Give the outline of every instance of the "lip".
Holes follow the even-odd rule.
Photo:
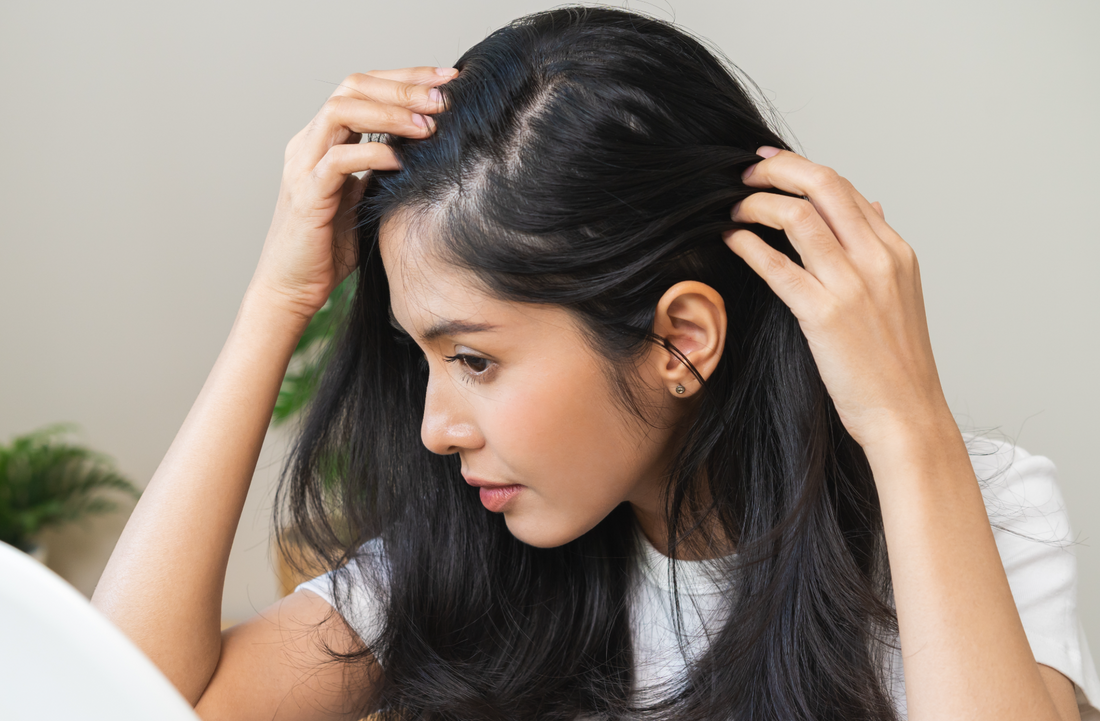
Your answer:
[[[464,479],[469,485],[477,487],[496,488],[503,488],[518,484],[494,483],[475,477],[463,474]]]
[[[524,486],[517,484],[503,486],[481,486],[479,495],[482,503],[489,510],[493,512],[502,512],[511,502],[519,492],[523,490]]]
[[[519,484],[509,484],[491,483],[485,480],[463,474],[464,479],[469,485],[480,488],[480,499],[487,509],[494,512],[501,512],[522,489],[526,488]]]

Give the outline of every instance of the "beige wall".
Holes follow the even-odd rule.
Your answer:
[[[550,4],[530,2],[203,2],[5,3],[0,11],[0,322],[0,438],[60,419],[80,422],[90,443],[116,457],[124,470],[144,485],[164,453],[220,348],[257,257],[272,211],[284,146],[347,73],[375,68],[453,62],[461,51],[507,19]],[[682,0],[671,5],[679,22],[714,41],[765,89],[812,158],[840,169],[869,197],[883,202],[888,216],[921,257],[933,340],[950,402],[971,426],[998,426],[1031,452],[1048,455],[1058,463],[1072,521],[1080,535],[1081,604],[1094,647],[1100,648],[1100,490],[1094,460],[1100,393],[1095,364],[1100,353],[1100,245],[1095,223],[1100,116],[1100,3],[930,0],[905,5],[875,2],[746,2]],[[286,440],[269,439],[238,533],[225,590],[224,614],[238,619],[271,602],[275,592],[267,539],[272,484]],[[55,568],[90,593],[122,525],[117,516],[53,536]],[[633,4],[668,17],[668,4]]]

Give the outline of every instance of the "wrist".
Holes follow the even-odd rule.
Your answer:
[[[961,448],[965,453],[965,444],[958,426],[945,402],[923,411],[885,418],[877,424],[875,436],[861,443],[872,469],[903,459],[931,461],[944,459]]]
[[[288,296],[253,280],[246,291],[238,315],[236,324],[244,323],[250,326],[263,328],[265,334],[283,337],[296,345],[316,311],[296,302]]]
[[[245,293],[241,308],[267,317],[290,329],[298,328],[303,332],[319,309],[314,304],[306,303],[258,277],[253,277]]]

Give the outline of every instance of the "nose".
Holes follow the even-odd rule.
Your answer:
[[[421,432],[422,442],[427,449],[436,454],[447,455],[464,450],[472,450],[483,446],[484,440],[474,420],[472,410],[452,379],[443,374],[431,373],[427,387]]]

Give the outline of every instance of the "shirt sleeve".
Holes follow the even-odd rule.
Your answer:
[[[385,607],[384,591],[387,579],[386,567],[381,538],[376,538],[362,545],[355,557],[344,566],[299,584],[294,591],[307,590],[320,596],[338,611],[349,625],[367,645],[374,647],[383,627]],[[384,665],[382,660],[376,652],[379,663]]]
[[[978,438],[968,438],[973,463],[983,494],[997,546],[1025,632],[1036,661],[1060,672],[1074,683],[1083,721],[1100,721],[1100,682],[1077,611],[1077,567],[1074,552],[1075,541],[1053,463],[1048,458],[1033,455],[1007,442]]]

